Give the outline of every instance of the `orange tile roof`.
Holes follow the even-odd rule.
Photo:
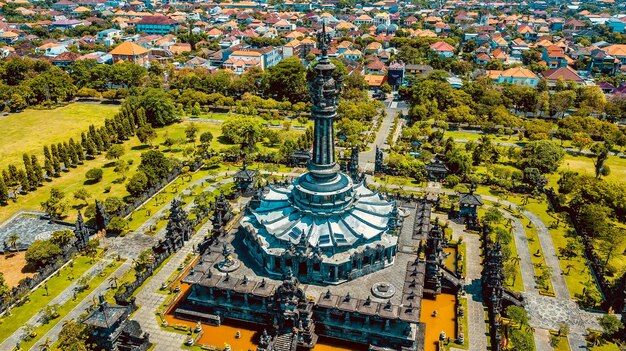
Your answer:
[[[121,44],[109,52],[110,54],[115,55],[122,55],[126,56],[146,54],[149,51],[143,47],[128,41]]]
[[[502,71],[501,75],[505,77],[518,78],[538,78],[538,76],[530,70],[520,66],[516,67],[515,67]]]

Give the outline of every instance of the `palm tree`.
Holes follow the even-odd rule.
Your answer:
[[[576,267],[571,264],[569,264],[566,266],[567,272],[564,274],[568,275],[570,274],[570,270],[573,268],[574,268]]]
[[[118,278],[116,277],[112,277],[108,279],[109,285],[110,283],[111,288],[117,288],[118,286]]]
[[[9,235],[7,239],[9,244],[13,249],[17,251],[17,242],[18,242],[20,238],[18,234],[17,233],[13,233]]]

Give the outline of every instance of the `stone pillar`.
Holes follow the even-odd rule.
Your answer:
[[[339,279],[338,274],[338,269],[339,267],[335,265],[333,267],[332,265],[333,273],[333,280],[335,280],[335,281]]]

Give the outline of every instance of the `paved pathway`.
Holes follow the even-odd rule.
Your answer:
[[[468,313],[468,323],[469,351],[483,351],[487,350],[486,320],[486,316],[482,300],[481,283],[480,279],[482,269],[480,251],[480,241],[478,235],[468,234],[463,236],[466,243],[466,284],[465,289],[467,293]]]
[[[150,335],[150,341],[156,345],[154,351],[169,351],[180,350],[182,345],[186,339],[185,335],[161,329],[155,312],[169,295],[161,294],[157,292],[160,288],[161,284],[166,281],[178,268],[184,261],[188,254],[192,253],[194,246],[200,243],[212,226],[209,221],[199,229],[199,230],[170,260],[140,291],[136,297],[137,304],[141,306],[136,312],[132,318],[141,322],[142,329]]]
[[[109,287],[109,283],[106,281],[97,287],[88,295],[72,310],[64,317],[57,321],[56,325],[50,329],[47,333],[41,336],[40,342],[48,339],[52,343],[56,342],[58,338],[58,335],[62,328],[65,321],[78,319],[80,315],[84,313],[86,309],[93,305],[93,301],[96,301],[98,296],[105,294]],[[120,278],[132,265],[130,261],[126,261],[115,271],[109,277],[116,277]],[[40,350],[39,343],[35,343],[30,350],[35,351]]]
[[[77,285],[78,277],[58,295],[50,301],[49,305],[56,304],[62,305],[74,297],[74,290]],[[1,343],[0,344],[0,350],[5,350],[10,349],[23,339],[24,335],[23,324],[22,326]],[[85,272],[82,276],[94,277],[102,272],[111,261],[108,259],[103,259],[95,264]],[[42,321],[41,322],[42,313],[40,312],[29,319],[25,324],[29,324],[35,326],[35,327],[41,325]]]
[[[394,119],[398,112],[401,111],[406,114],[406,108],[396,109],[398,108],[385,108],[386,116],[383,120],[381,126],[377,132],[375,142],[369,145],[369,149],[365,152],[361,152],[359,156],[360,166],[364,171],[374,171],[375,155],[376,146],[383,149],[386,144],[387,137],[391,131]]]
[[[536,351],[551,351],[554,349],[553,348],[550,344],[550,335],[548,330],[544,329],[535,329],[534,336]]]

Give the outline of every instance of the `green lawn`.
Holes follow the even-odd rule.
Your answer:
[[[21,344],[22,349],[28,350],[33,346],[50,330],[64,317],[69,313],[87,296],[100,285],[104,283],[107,278],[116,270],[117,270],[122,263],[122,261],[113,261],[98,275],[93,277],[90,281],[88,289],[76,294],[76,300],[71,299],[61,306],[58,311],[60,315],[59,317],[45,324],[41,325],[35,329],[37,336]]]
[[[460,139],[464,140],[473,141],[479,140],[483,135],[488,135],[492,142],[514,143],[518,143],[522,145],[528,140],[524,137],[521,141],[517,135],[512,135],[511,137],[504,135],[499,135],[492,133],[483,134],[481,133],[475,133],[467,131],[461,130],[455,130],[451,131],[446,131],[444,134],[444,138],[451,137],[456,140]]]
[[[573,155],[568,153],[565,156],[559,168],[560,171],[570,170],[584,174],[595,175],[594,158],[583,155]],[[622,158],[615,156],[610,156],[606,163],[610,169],[610,173],[605,179],[616,181],[623,182],[626,177],[626,158]],[[557,187],[557,182],[560,176],[557,172],[548,176],[551,186]]]
[[[48,295],[43,287],[37,288],[29,297],[26,303],[13,309],[10,316],[6,316],[0,319],[0,340],[4,340],[11,334],[26,323],[29,319],[44,308],[44,307],[64,290],[76,279],[83,275],[94,263],[91,259],[85,256],[79,256],[73,260],[73,267],[67,266],[61,270],[59,274],[52,277],[46,284],[48,287]]]
[[[23,112],[11,114],[5,117],[0,117],[0,160],[2,160],[2,169],[5,169],[7,165],[13,163],[22,167],[22,153],[31,153],[35,155],[43,166],[43,146],[53,143],[64,142],[71,138],[80,143],[81,132],[87,130],[90,123],[99,126],[104,124],[104,119],[113,116],[120,106],[112,105],[84,104],[75,103],[52,110],[37,110],[29,109]]]
[[[605,344],[598,346],[592,347],[591,346],[590,351],[623,351],[617,344],[613,343],[605,343]]]
[[[128,195],[120,175],[114,172],[114,162],[105,159],[103,154],[94,159],[86,161],[84,165],[76,167],[47,183],[35,191],[19,197],[16,202],[11,202],[5,206],[0,206],[0,223],[4,221],[20,210],[39,210],[42,202],[48,198],[50,188],[55,185],[65,192],[67,200],[73,209],[68,214],[68,220],[74,220],[76,216],[76,210],[85,206],[85,202],[73,199],[72,194],[80,188],[84,188],[91,193],[92,197],[88,202],[93,202],[93,198],[103,200],[110,196],[124,197]],[[188,147],[192,147],[193,143],[186,143],[184,136],[184,130],[190,122],[183,122],[162,128],[156,130],[159,137],[152,143],[169,157],[183,158],[183,150]],[[124,143],[126,152],[122,159],[133,162],[127,174],[129,178],[133,175],[140,162],[140,155],[150,147],[142,144],[134,137]],[[220,150],[234,145],[221,143],[221,123],[201,123],[197,123],[199,129],[198,136],[206,131],[210,131],[214,136],[211,147],[216,150]],[[93,184],[85,183],[85,173],[90,169],[95,167],[103,168],[104,173],[102,182]],[[168,138],[173,138],[183,142],[170,148],[161,145]],[[295,137],[304,132],[299,130],[283,131],[283,137]],[[259,143],[259,149],[275,151],[278,148],[268,146],[263,143]],[[110,187],[110,191],[105,193],[106,187]]]

